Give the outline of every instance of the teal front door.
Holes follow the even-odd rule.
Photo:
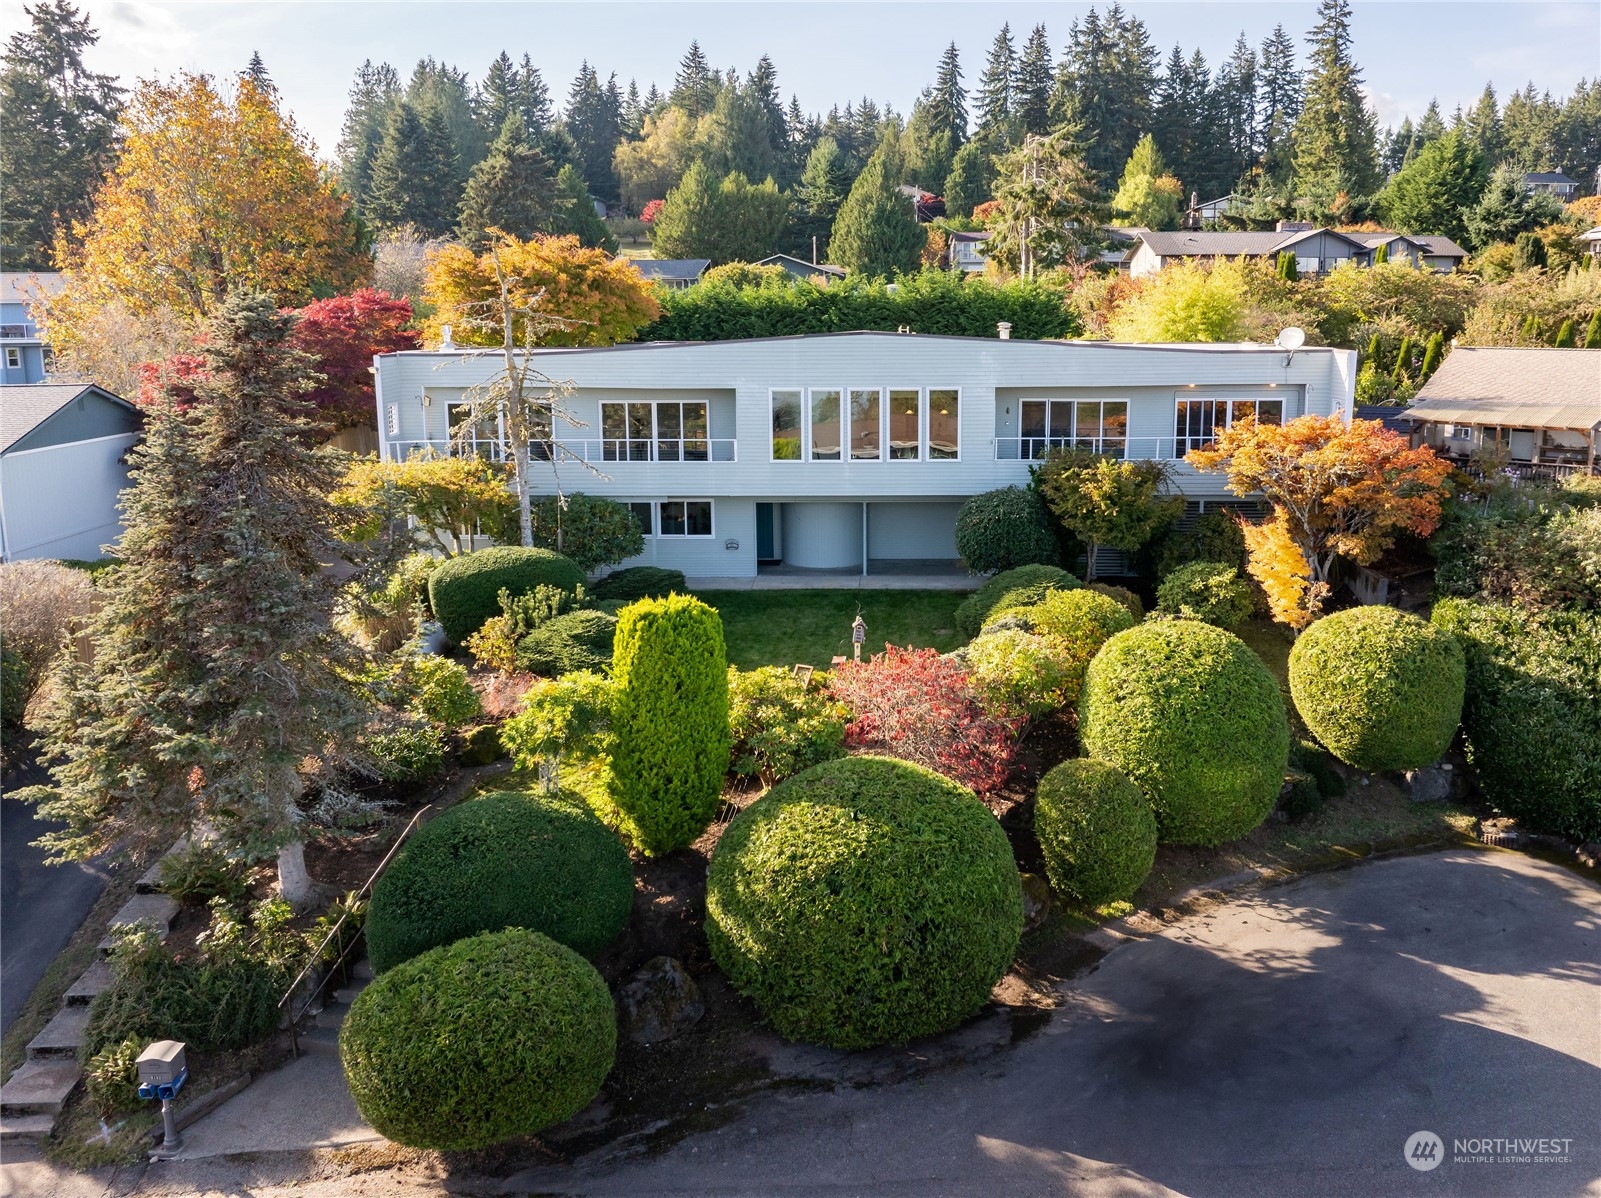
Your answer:
[[[770,503],[757,503],[756,508],[757,536],[757,553],[758,561],[776,561],[774,529],[774,505]]]

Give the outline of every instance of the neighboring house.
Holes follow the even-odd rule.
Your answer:
[[[1240,206],[1240,199],[1234,192],[1214,200],[1198,203],[1193,201],[1185,213],[1183,223],[1185,228],[1198,229],[1205,223],[1221,220]]]
[[[1439,235],[1410,235],[1411,239],[1422,247],[1421,264],[1425,267],[1440,273],[1451,273],[1461,268],[1469,253],[1447,236]]]
[[[1428,444],[1447,456],[1504,458],[1514,464],[1529,464],[1556,473],[1597,471],[1601,429],[1601,352],[1583,349],[1455,347],[1404,413],[1413,422],[1415,442]]]
[[[967,232],[952,232],[948,234],[946,256],[948,268],[968,272],[979,272],[984,269],[987,259],[983,252],[984,246],[992,235],[988,230]]]
[[[1578,237],[1579,242],[1587,247],[1592,258],[1601,264],[1601,226],[1589,230]]]
[[[912,204],[916,221],[924,224],[947,215],[945,202],[943,197],[924,191],[914,186],[902,184],[897,189],[902,196],[907,198]]]
[[[632,262],[646,282],[653,283],[672,289],[684,289],[696,283],[710,266],[710,260],[702,259],[663,260],[640,258],[632,258]]]
[[[1295,256],[1299,276],[1321,275],[1349,262],[1371,267],[1381,245],[1388,245],[1390,261],[1405,261],[1444,272],[1455,269],[1467,255],[1448,238],[1405,235],[1389,231],[1345,232],[1282,221],[1279,228],[1271,231],[1213,231],[1183,230],[1171,232],[1146,231],[1135,235],[1136,244],[1127,259],[1129,273],[1136,277],[1153,274],[1171,263],[1190,259],[1259,258],[1274,260],[1285,251]]]
[[[55,293],[62,286],[60,273],[0,272],[0,383],[7,385],[36,383],[45,380],[49,367],[48,347],[43,342],[33,308],[38,301]]]
[[[126,456],[142,428],[142,416],[133,405],[96,385],[37,384],[0,387],[0,560],[43,558],[99,559],[102,546],[115,542],[121,533],[117,498],[127,484]]]
[[[700,343],[666,342],[534,351],[539,371],[574,386],[564,402],[575,424],[558,423],[553,440],[535,444],[539,487],[551,492],[557,467],[563,489],[603,495],[632,506],[647,536],[645,552],[633,563],[677,568],[692,576],[754,576],[762,565],[869,572],[931,562],[955,563],[955,517],[963,501],[982,491],[1029,482],[1029,466],[1052,446],[1070,445],[1170,464],[1174,486],[1193,501],[1230,502],[1223,474],[1198,474],[1179,459],[1235,420],[1287,421],[1308,412],[1349,416],[1357,365],[1354,351],[1309,347],[1290,355],[1275,346],[1216,344],[1160,345],[995,339],[877,332],[850,332]],[[452,452],[451,426],[464,417],[466,396],[501,371],[500,350],[390,353],[375,358],[383,457],[400,461],[417,452]]]
[[[1578,183],[1560,172],[1531,172],[1524,175],[1522,180],[1525,191],[1553,194],[1565,202],[1572,199],[1578,191]]]
[[[794,279],[816,279],[824,283],[834,279],[844,279],[847,273],[845,268],[835,265],[813,263],[791,255],[779,253],[760,260],[753,264],[759,266],[779,266]]]

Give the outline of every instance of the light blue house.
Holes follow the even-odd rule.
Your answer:
[[[636,563],[676,568],[693,577],[749,577],[768,566],[873,572],[955,563],[954,525],[961,502],[984,490],[1029,482],[1029,465],[1054,445],[1075,445],[1118,456],[1166,461],[1177,488],[1196,503],[1228,501],[1222,476],[1196,473],[1180,460],[1236,420],[1286,421],[1306,413],[1350,415],[1356,363],[1353,351],[1244,344],[1145,345],[855,332],[699,343],[680,342],[534,351],[534,367],[547,378],[572,385],[550,435],[533,446],[540,490],[601,494],[632,506],[646,535],[646,550]],[[426,452],[499,454],[494,435],[462,444],[469,402],[503,370],[501,352],[453,349],[382,354],[375,359],[381,456],[393,461]]]
[[[53,273],[0,272],[0,383],[8,385],[42,382],[45,378],[49,367],[48,350],[41,338],[34,310],[37,301],[54,293],[61,285],[61,275]]]

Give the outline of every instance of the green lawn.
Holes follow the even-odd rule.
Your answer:
[[[729,662],[744,670],[766,665],[812,664],[826,670],[833,655],[851,655],[851,624],[859,612],[868,626],[864,654],[881,651],[887,642],[902,646],[933,647],[945,652],[960,643],[954,628],[954,611],[967,594],[953,591],[796,590],[792,591],[704,591],[697,596],[721,612]]]

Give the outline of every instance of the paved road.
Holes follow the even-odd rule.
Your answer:
[[[896,1087],[759,1099],[745,1117],[645,1161],[590,1160],[571,1170],[540,1169],[511,1180],[506,1190],[594,1194],[1023,1195],[1216,1197],[1601,1194],[1601,888],[1566,870],[1515,854],[1462,851],[1374,863],[1289,884],[1177,924],[1161,936],[1119,948],[1070,989],[1069,1009],[999,1062]],[[1568,1164],[1457,1162],[1454,1140],[1484,1137],[1568,1138]],[[1427,1173],[1404,1161],[1404,1142],[1421,1129],[1443,1138],[1445,1162]]]
[[[50,827],[35,820],[33,806],[9,800],[0,802],[0,1032],[9,1027],[45,971],[81,923],[106,884],[108,875],[102,867],[81,865],[45,866],[43,852],[29,844]]]

